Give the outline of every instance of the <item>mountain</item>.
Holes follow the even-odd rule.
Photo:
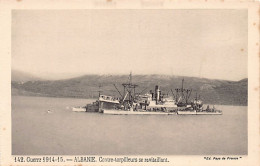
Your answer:
[[[39,78],[36,76],[29,74],[28,73],[15,70],[12,70],[11,73],[11,79],[12,81],[21,82],[33,81],[40,80],[44,80],[40,78]]]
[[[181,86],[182,79],[184,79],[184,87],[193,89],[192,93],[191,98],[195,97],[196,92],[200,95],[204,103],[216,104],[239,105],[247,105],[247,88],[248,80],[244,79],[239,81],[235,81],[217,80],[202,78],[190,77],[172,76],[164,75],[134,75],[132,80],[135,84],[139,85],[135,92],[149,92],[150,90],[154,90],[155,85],[159,85],[163,93],[166,94],[172,95],[171,88],[175,93],[175,88],[180,88]],[[15,95],[46,96],[55,97],[64,97],[87,98],[97,98],[99,89],[103,91],[102,93],[108,95],[119,96],[119,94],[114,86],[114,83],[121,93],[124,88],[120,85],[128,81],[128,75],[86,75],[80,77],[69,79],[60,80],[54,81],[30,81],[23,83],[12,81],[12,94]]]

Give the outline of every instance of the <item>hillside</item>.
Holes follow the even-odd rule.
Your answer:
[[[42,80],[43,79],[39,78],[36,76],[23,72],[15,70],[12,70],[11,73],[11,79],[12,81],[21,82],[34,81],[38,80]]]
[[[175,76],[159,75],[133,75],[133,83],[134,83],[139,85],[136,92],[140,92],[144,90],[144,93],[150,90],[154,90],[154,85],[159,85],[163,93],[171,95],[171,89],[174,91],[175,88],[181,88],[181,81],[184,77],[184,88],[193,88],[192,98],[194,97],[196,92],[200,95],[204,103],[216,104],[239,105],[247,105],[247,86],[248,82],[246,78],[240,81],[235,81],[215,80],[202,78],[188,77]],[[84,76],[70,79],[53,81],[30,81],[23,83],[12,81],[12,95],[46,96],[55,97],[64,97],[87,98],[97,98],[99,90],[104,91],[101,93],[109,95],[118,96],[119,95],[113,84],[116,84],[118,88],[122,93],[123,89],[121,84],[127,82],[128,78],[128,75],[88,75]],[[99,85],[102,87],[99,89]]]

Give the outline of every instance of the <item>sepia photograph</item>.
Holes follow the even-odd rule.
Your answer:
[[[0,1],[0,124],[0,166],[47,165],[88,166],[134,165],[203,166],[246,166],[259,166],[260,158],[259,102],[260,96],[259,75],[260,71],[259,36],[260,31],[259,16],[259,3],[247,0],[202,0],[196,1],[186,0],[106,0],[74,1],[46,0],[15,0],[11,1]]]
[[[11,155],[248,155],[248,9],[106,9],[64,9],[58,10],[52,9],[44,10],[16,9],[11,11]]]

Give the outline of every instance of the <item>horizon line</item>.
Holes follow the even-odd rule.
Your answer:
[[[104,76],[125,76],[129,75],[130,71],[127,75],[127,73],[107,73],[103,74],[99,73],[88,73],[84,74],[66,73],[53,73],[53,75],[65,75],[63,74],[72,75],[70,76],[62,76],[63,78],[49,78],[42,76],[37,75],[32,73],[20,70],[15,69],[11,69],[11,75],[13,71],[20,72],[30,75],[30,76],[44,80],[56,81],[57,80],[65,80],[77,78],[82,77],[89,75]],[[233,81],[236,82],[236,81],[240,81],[246,79],[248,79],[248,77],[246,77],[236,80],[231,80],[216,78],[201,77],[195,76],[180,75],[176,74],[154,74],[156,73],[150,74],[142,74],[138,73],[138,74],[133,74],[132,70],[131,69],[131,74],[132,72],[133,76],[147,75],[154,75],[167,76],[184,77],[197,78],[213,80]],[[44,74],[46,75],[51,74],[48,72]],[[72,76],[73,75],[75,76]]]

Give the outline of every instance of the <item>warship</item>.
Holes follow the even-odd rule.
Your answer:
[[[115,103],[114,108],[115,109],[111,109],[104,107],[101,110],[102,113],[107,114],[118,114],[118,115],[122,114],[126,115],[131,114],[158,115],[167,115],[176,114],[176,110],[177,106],[175,100],[170,96],[163,95],[158,85],[155,86],[155,90],[153,92],[151,89],[149,93],[142,94],[136,93],[136,89],[138,85],[132,83],[132,73],[130,73],[128,82],[122,84],[122,85],[124,89],[122,94],[115,85],[114,85],[121,97],[119,98],[118,99],[119,103]],[[103,101],[100,102],[103,103]]]

